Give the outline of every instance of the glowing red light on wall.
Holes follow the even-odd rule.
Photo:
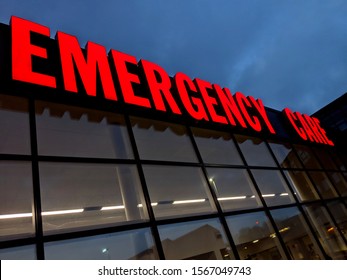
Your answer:
[[[318,143],[326,144],[334,147],[334,143],[326,136],[326,131],[321,127],[318,119],[309,116],[305,114],[303,115],[297,112],[293,113],[289,108],[285,108],[283,111],[284,114],[294,130],[295,130],[298,136],[303,140]]]
[[[84,56],[76,37],[68,34],[57,31],[57,38],[59,46],[65,89],[72,92],[78,92],[75,73],[75,66],[80,76],[86,92],[89,96],[96,96],[97,92],[97,76],[99,71],[102,86],[104,93],[106,99],[113,100],[117,100],[117,98],[111,73],[109,66],[105,47],[91,42],[88,42],[86,46],[86,59]]]

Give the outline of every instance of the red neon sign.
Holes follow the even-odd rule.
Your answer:
[[[33,71],[32,66],[32,57],[36,56],[47,60],[47,50],[41,47],[31,44],[30,33],[33,32],[49,37],[50,35],[50,31],[47,27],[16,17],[11,17],[12,37],[12,76],[14,80],[55,88],[56,88],[56,81],[55,77],[39,73]]]
[[[126,103],[140,106],[149,108],[151,107],[150,102],[147,98],[136,96],[133,90],[132,84],[141,84],[138,76],[134,74],[128,72],[127,64],[131,64],[136,65],[136,57],[128,55],[124,53],[113,50],[111,50],[111,55],[113,59],[118,76],[121,90],[122,91],[124,100]]]
[[[320,126],[320,122],[317,118],[311,117],[305,114],[301,114],[297,112],[293,113],[290,109],[286,108],[282,111],[290,123],[297,134],[302,140],[309,141],[315,143],[328,144],[326,145],[334,146],[334,144],[326,135],[326,131]]]
[[[198,98],[198,91],[194,83],[186,74],[182,73],[177,73],[174,78],[177,90],[183,104],[188,114],[196,120],[209,120],[203,104],[200,98]],[[190,94],[193,92],[195,94]]]
[[[139,64],[143,71],[148,85],[149,90],[151,93],[152,97],[156,110],[167,112],[166,108],[163,97],[164,97],[167,102],[173,113],[180,115],[181,112],[177,104],[172,95],[171,88],[172,87],[169,75],[168,75],[164,69],[157,65],[151,62],[145,60],[141,60]]]
[[[77,87],[82,86],[84,91],[88,96],[95,97],[101,88],[104,99],[115,101],[123,100],[125,104],[133,105],[162,112],[168,112],[178,115],[186,115],[196,121],[205,121],[247,129],[257,132],[267,132],[271,134],[277,134],[270,121],[262,101],[238,92],[233,95],[230,90],[197,78],[193,80],[183,73],[177,73],[172,79],[163,68],[156,64],[145,60],[138,62],[135,57],[112,49],[108,55],[105,47],[92,42],[87,43],[85,50],[81,49],[76,37],[58,31],[56,37],[60,58],[61,75],[63,79],[63,85],[59,85],[66,91],[77,93],[81,90]],[[12,79],[18,81],[57,89],[57,77],[33,71],[32,61],[33,57],[43,58],[49,67],[48,50],[41,46],[35,45],[31,42],[31,34],[36,33],[49,38],[51,33],[47,27],[22,19],[12,16],[11,21],[12,47]],[[327,138],[325,131],[321,128],[318,119],[292,112],[287,108],[283,112],[294,129],[301,139],[312,142],[333,145],[332,141]],[[77,74],[81,83],[78,86]],[[134,88],[141,88],[141,93]]]
[[[99,72],[104,93],[106,99],[113,100],[117,100],[117,98],[109,65],[106,50],[103,46],[90,42],[87,43],[86,48],[87,57],[85,58],[82,52],[77,39],[75,36],[70,35],[57,31],[57,40],[59,44],[59,48],[65,89],[74,92],[78,92],[76,81],[74,66],[75,64],[87,94],[91,96],[96,96],[97,78],[97,72]]]

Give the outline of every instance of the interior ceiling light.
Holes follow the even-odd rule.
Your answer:
[[[246,196],[237,196],[233,197],[222,197],[218,198],[219,201],[228,200],[233,200],[246,199]]]
[[[80,213],[84,211],[84,209],[82,208],[80,209],[63,210],[57,211],[52,211],[42,212],[42,216],[59,215],[69,214],[76,213]]]
[[[174,201],[173,204],[180,204],[195,203],[203,202],[207,199],[196,199],[192,200],[186,200]]]
[[[109,210],[124,209],[125,207],[124,205],[120,205],[118,206],[111,206],[103,207],[102,206],[101,211]]]
[[[153,202],[152,201],[151,206],[157,206],[158,204],[158,202]],[[143,204],[138,204],[137,207],[143,207]]]
[[[28,217],[32,217],[32,213],[18,213],[16,214],[10,214],[0,215],[0,219],[4,219],[19,218]]]
[[[266,194],[262,195],[262,197],[273,197],[276,195],[274,194]]]

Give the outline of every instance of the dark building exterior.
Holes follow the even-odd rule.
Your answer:
[[[342,154],[345,155],[347,154],[347,144],[346,146],[347,140],[347,92],[341,96],[325,106],[312,115],[319,118],[324,127],[328,129],[330,134],[334,139],[336,144],[340,149],[344,151]]]
[[[24,28],[14,29],[17,19],[13,19],[13,26],[1,25],[0,32],[0,46],[0,128],[0,259],[275,259],[347,259],[347,173],[346,150],[336,137],[334,146],[328,144],[333,135],[324,133],[314,119],[306,118],[307,122],[301,120],[301,115],[291,115],[296,128],[303,132],[306,127],[299,127],[298,121],[310,126],[314,135],[307,134],[306,140],[299,137],[283,112],[261,107],[261,101],[253,101],[252,97],[235,96],[241,112],[238,125],[223,125],[187,117],[189,112],[197,112],[198,101],[206,100],[203,106],[211,119],[223,121],[222,113],[226,108],[216,96],[225,97],[217,87],[203,93],[202,81],[179,83],[177,76],[166,81],[176,81],[177,90],[165,91],[163,73],[157,84],[162,86],[159,91],[165,98],[163,105],[153,96],[152,107],[169,108],[166,113],[146,109],[142,106],[128,106],[123,82],[119,81],[115,89],[123,91],[124,99],[121,103],[90,94],[75,55],[74,69],[81,74],[76,80],[78,90],[74,94],[58,87],[65,75],[54,72],[61,67],[44,67],[46,60],[58,60],[50,55],[57,47],[55,40],[36,37],[32,29],[29,38],[33,70],[29,74],[46,73],[33,85],[16,76],[13,40],[18,30],[27,35]],[[133,101],[147,101],[145,92],[154,92],[153,83],[142,88],[143,76],[134,74],[143,69],[146,79],[150,78],[148,62],[143,63],[123,75],[132,78]],[[192,106],[181,117],[174,112],[183,111],[186,100],[178,100],[174,92],[184,97],[180,85],[190,89]],[[56,77],[57,88],[50,88],[46,83],[49,77]],[[98,89],[104,86],[106,76],[99,75],[96,81]],[[46,29],[32,25],[36,32],[47,33]],[[242,127],[243,116],[246,124],[248,116],[250,127]],[[264,129],[258,129],[255,118]],[[48,56],[44,55],[43,46],[48,50]],[[199,91],[204,98],[198,99]]]

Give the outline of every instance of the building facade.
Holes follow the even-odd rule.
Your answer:
[[[117,67],[110,72],[113,78],[117,72],[116,92],[122,92],[124,100],[119,104],[105,93],[108,73],[100,58],[93,66],[100,72],[95,81],[96,95],[90,93],[89,77],[84,77],[81,59],[75,54],[69,58],[75,72],[76,91],[70,90],[63,65],[54,54],[60,46],[60,57],[63,62],[65,35],[58,35],[59,41],[41,37],[50,33],[41,26],[14,17],[10,26],[0,25],[0,46],[0,69],[0,166],[0,259],[280,259],[347,259],[347,157],[343,149],[335,145],[309,118],[302,122],[312,128],[312,136],[304,127],[299,127],[300,115],[295,115],[288,121],[284,113],[268,108],[261,110],[260,105],[248,97],[238,105],[245,121],[232,110],[240,125],[221,125],[223,104],[215,105],[222,100],[212,99],[212,90],[204,94],[201,81],[179,83],[178,75],[169,79],[176,81],[177,91],[183,96],[179,84],[192,92],[190,108],[185,107],[187,114],[178,115],[186,103],[182,97],[180,101],[166,90],[162,73],[157,86],[164,99],[163,105],[154,96],[155,88],[149,82],[146,88],[141,86],[144,76],[148,81],[152,77],[145,62],[138,66],[145,72],[137,77],[129,59],[126,65],[130,70],[121,74],[120,54],[112,53]],[[210,119],[221,121],[207,122],[203,115],[197,120],[199,100],[205,100],[203,105]],[[132,101],[125,96],[126,83],[119,77],[127,77],[131,81]],[[151,106],[157,108],[156,112],[145,109],[146,96],[142,92],[152,92]],[[17,37],[30,47],[19,51],[15,47]],[[89,50],[98,48],[90,44],[83,52],[89,66]],[[26,56],[30,58],[30,73],[22,65]],[[16,57],[21,57],[20,63],[21,71],[16,68]],[[295,130],[306,131],[305,140]],[[266,129],[257,129],[255,118]],[[297,125],[294,130],[289,124],[293,119]],[[198,100],[196,87],[204,98]],[[63,66],[63,73],[57,73],[59,68]],[[244,113],[241,104],[249,109]],[[45,60],[52,60],[49,68]],[[66,87],[59,90],[59,82]],[[231,118],[226,112],[225,119]]]

